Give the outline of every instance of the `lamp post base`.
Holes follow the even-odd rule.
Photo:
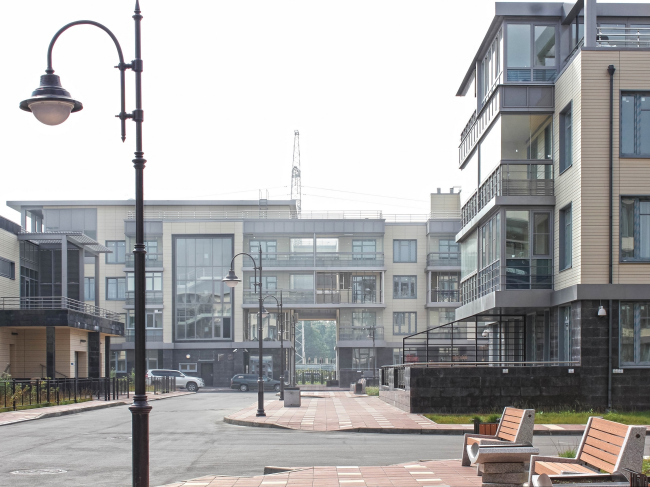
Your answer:
[[[149,487],[149,414],[152,408],[147,402],[147,395],[135,395],[134,402],[129,408],[132,414],[132,449],[133,487]]]
[[[283,375],[281,376],[280,377],[280,393],[279,400],[284,400],[284,383],[285,379]]]

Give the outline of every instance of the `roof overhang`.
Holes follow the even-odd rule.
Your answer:
[[[102,253],[112,253],[112,250],[100,244],[95,240],[79,231],[54,231],[50,232],[24,232],[17,235],[19,241],[29,241],[38,245],[48,245],[46,244],[56,245],[61,244],[63,239],[79,248],[86,250],[95,255]]]

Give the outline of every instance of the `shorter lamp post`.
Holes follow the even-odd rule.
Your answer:
[[[362,329],[370,331],[369,332],[368,338],[372,338],[373,346],[373,379],[377,378],[376,377],[376,372],[377,368],[376,364],[377,360],[376,353],[376,345],[375,338],[376,330],[376,326],[368,326],[370,327],[365,327]]]
[[[262,319],[265,312],[263,308],[262,285],[262,249],[260,245],[259,250],[259,260],[257,261],[249,254],[244,252],[236,254],[231,261],[231,266],[228,275],[221,280],[232,289],[242,280],[236,276],[234,269],[234,261],[237,256],[242,255],[248,256],[253,262],[255,274],[254,285],[259,292],[258,303],[259,307],[258,314],[258,342],[259,352],[258,356],[259,360],[258,365],[258,408],[256,414],[257,417],[261,417],[266,416],[264,409],[264,381],[262,369],[263,360]],[[257,278],[257,272],[259,269],[259,282]]]
[[[280,364],[281,371],[280,376],[280,395],[279,400],[284,400],[284,383],[285,379],[284,374],[285,362],[283,342],[284,334],[283,322],[284,322],[283,310],[282,295],[282,291],[280,291],[280,301],[275,296],[271,295],[266,295],[263,299],[271,298],[275,300],[279,310],[280,346],[281,351]]]

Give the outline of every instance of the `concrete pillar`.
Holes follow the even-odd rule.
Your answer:
[[[110,346],[111,336],[106,336],[104,340],[104,359],[105,363],[104,370],[105,372],[104,377],[110,377],[110,353],[111,355]]]
[[[67,244],[67,238],[64,234],[61,238],[61,297],[68,297],[68,267]]]
[[[56,346],[55,337],[55,327],[49,325],[46,329],[46,377],[55,378],[55,344]]]
[[[584,48],[596,48],[597,26],[597,0],[585,0],[584,5]]]
[[[85,263],[84,256],[85,252],[82,246],[79,250],[79,258],[78,256],[79,264],[79,301],[83,303],[86,299],[85,294]]]
[[[101,370],[100,361],[100,332],[89,332],[87,341],[88,345],[88,377],[93,378],[99,378]]]
[[[95,255],[94,263],[95,267],[94,272],[95,302],[95,306],[98,307],[100,306],[100,288],[99,284],[100,284],[99,262],[100,254]]]
[[[25,231],[29,231],[29,229],[27,227],[27,213],[25,209],[23,209],[25,208],[21,209],[21,226]]]

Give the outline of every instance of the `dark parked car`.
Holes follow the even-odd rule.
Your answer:
[[[236,374],[231,380],[231,389],[238,389],[243,392],[250,390],[258,390],[258,376],[254,374]],[[280,381],[271,379],[264,377],[264,391],[269,390],[280,391]]]

